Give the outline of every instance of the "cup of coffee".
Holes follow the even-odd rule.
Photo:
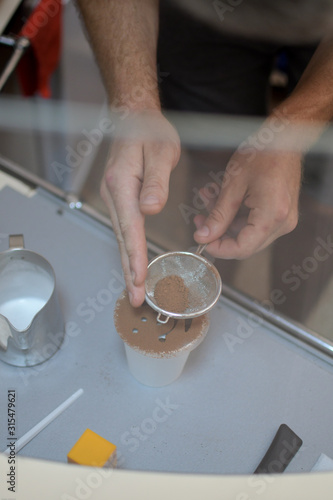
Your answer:
[[[180,376],[190,353],[202,342],[208,333],[209,325],[209,318],[207,314],[191,319],[185,319],[170,318],[166,324],[158,323],[156,311],[145,303],[139,308],[132,307],[129,301],[127,291],[123,291],[116,304],[114,315],[114,321],[116,329],[125,346],[125,350],[129,369],[132,375],[142,384],[153,387],[160,387],[170,384]]]

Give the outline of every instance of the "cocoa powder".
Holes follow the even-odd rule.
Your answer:
[[[141,352],[154,357],[169,357],[189,344],[194,345],[198,345],[203,339],[207,332],[209,324],[209,318],[207,314],[190,320],[177,320],[170,318],[166,324],[161,324],[157,322],[157,313],[146,303],[139,307],[132,307],[129,300],[127,291],[124,291],[120,296],[116,304],[114,315],[114,323],[117,331],[122,340],[133,348]],[[166,336],[165,342],[161,342],[158,337],[169,331],[171,332]]]
[[[188,305],[188,301],[189,291],[183,280],[180,276],[175,275],[171,275],[165,277],[158,281],[155,286],[154,293],[154,298],[158,307],[166,311],[173,313],[183,313],[187,309]]]

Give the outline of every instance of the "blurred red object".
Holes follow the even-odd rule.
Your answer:
[[[18,66],[18,74],[22,89],[23,96],[31,96],[37,94],[45,98],[51,97],[50,79],[59,62],[61,49],[62,27],[62,4],[61,0],[41,0],[38,4],[29,17],[19,34],[29,39],[31,47],[23,56]]]

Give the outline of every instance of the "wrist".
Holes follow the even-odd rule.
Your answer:
[[[120,108],[126,110],[130,113],[145,111],[156,111],[161,112],[161,105],[158,96],[154,96],[149,92],[139,87],[133,87],[132,89],[112,94],[109,98],[109,105],[111,109],[115,109]]]
[[[333,116],[333,95],[315,95],[311,92],[304,92],[296,92],[289,97],[277,107],[274,111],[282,114],[291,122],[296,124],[313,125],[324,127],[330,122]]]
[[[131,81],[127,78],[115,80],[113,81],[112,90],[108,94],[108,99],[111,107],[113,108],[122,107],[134,112],[145,110],[154,110],[161,111],[161,106],[159,96],[159,91],[158,87],[157,76],[154,74],[148,76],[146,72],[145,78],[143,76],[136,76],[135,81]]]
[[[296,152],[306,153],[316,141],[328,125],[330,119],[326,109],[322,108],[319,103],[304,105],[304,100],[298,96],[291,96],[273,110],[271,114],[267,117],[267,122],[271,128],[275,127],[276,135],[274,142],[283,149]]]
[[[153,110],[161,110],[161,106],[159,96],[158,78],[154,59],[147,59],[147,54],[146,57],[137,55],[133,64],[123,64],[122,68],[115,68],[107,89],[109,102],[112,107],[122,106],[127,108],[131,111],[138,111],[150,109]]]

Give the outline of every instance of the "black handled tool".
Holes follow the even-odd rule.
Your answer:
[[[285,424],[281,424],[271,444],[262,460],[254,472],[256,474],[282,473],[296,454],[303,443],[301,439]]]

